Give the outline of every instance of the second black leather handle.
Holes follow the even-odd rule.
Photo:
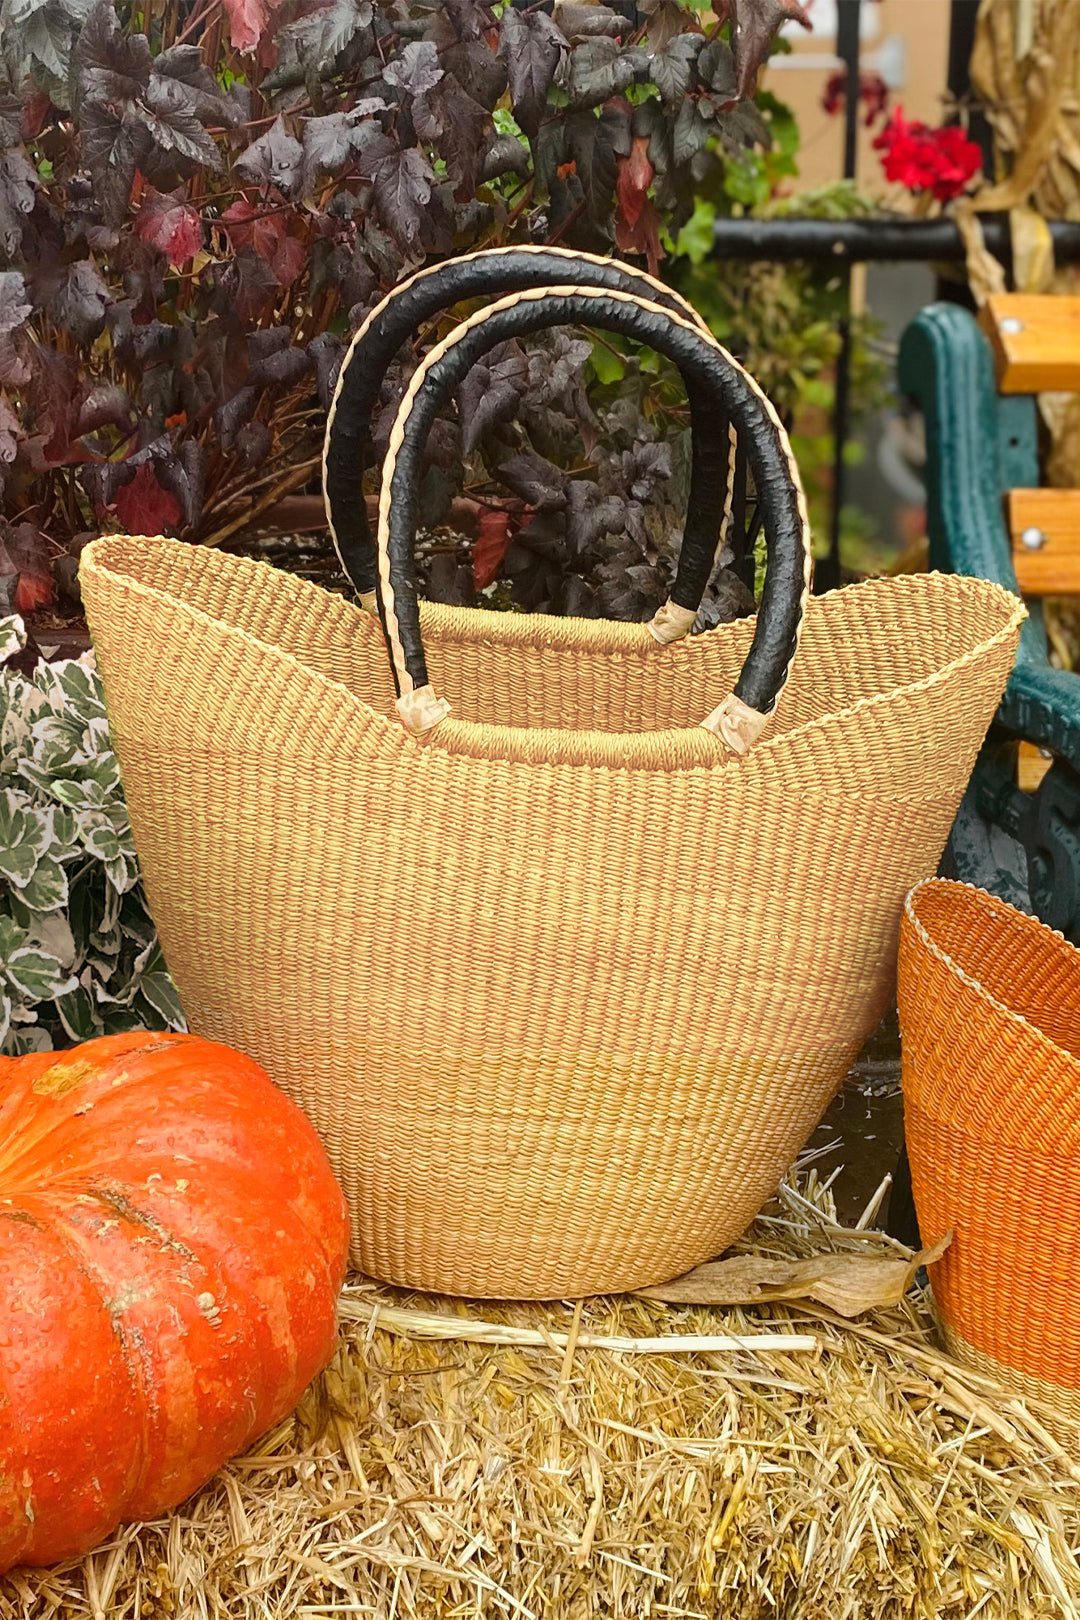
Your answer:
[[[444,719],[448,706],[431,691],[421,637],[415,563],[419,466],[427,436],[439,409],[482,355],[507,339],[571,320],[623,333],[664,353],[720,405],[744,440],[763,515],[767,552],[765,584],[752,643],[735,689],[702,723],[740,753],[754,741],[774,707],[797,650],[811,576],[811,540],[806,505],[796,463],[779,417],[757,384],[719,344],[682,316],[623,292],[587,293],[575,285],[537,290],[507,297],[461,324],[427,356],[411,380],[390,435],[380,502],[378,598],[403,720],[420,736]]]
[[[629,291],[676,312],[707,330],[691,305],[656,279],[617,260],[556,248],[522,246],[482,250],[421,271],[389,293],[362,324],[344,358],[329,412],[323,458],[324,495],[331,535],[343,568],[362,598],[375,591],[376,549],[368,521],[363,490],[364,475],[372,460],[371,425],[385,373],[404,343],[424,324],[448,307],[472,297],[490,297],[572,281],[588,289]],[[727,433],[717,433],[716,404],[686,380],[691,416],[692,473],[679,565],[670,600],[686,609],[697,608],[711,575],[730,503],[734,457]]]

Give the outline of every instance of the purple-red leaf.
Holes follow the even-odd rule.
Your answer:
[[[225,96],[204,63],[199,46],[192,44],[177,44],[158,54],[153,60],[154,73],[172,80],[181,86],[189,105],[201,123],[234,126],[241,122],[241,112],[236,103]]]
[[[157,479],[164,490],[175,498],[178,504],[180,519],[186,528],[195,528],[202,514],[205,477],[206,452],[196,439],[185,439],[175,454],[171,453],[157,458],[155,468]]]
[[[568,39],[605,35],[616,37],[629,27],[627,19],[603,4],[559,3],[555,10],[555,22]]]
[[[291,335],[289,326],[279,325],[272,327],[259,329],[250,333],[247,340],[249,371],[271,356],[279,353],[288,347]]]
[[[492,19],[489,7],[480,0],[444,0],[443,9],[459,39],[466,41],[473,41],[479,39],[487,28],[491,26]]]
[[[79,140],[83,157],[93,179],[98,206],[107,224],[118,225],[124,218],[130,197],[139,155],[145,143],[145,133],[137,119],[127,115],[122,117],[107,107],[95,102],[87,102],[81,110]]]
[[[499,54],[507,67],[514,116],[524,133],[536,135],[547,100],[547,95],[568,44],[560,30],[543,11],[521,12],[509,6],[503,14],[500,25]]]
[[[240,250],[251,249],[263,262],[273,275],[279,287],[288,287],[302,271],[305,261],[305,248],[298,239],[289,235],[284,217],[281,213],[258,208],[245,198],[238,198],[220,219],[234,246]]]
[[[251,418],[258,400],[258,392],[254,387],[244,386],[214,412],[214,428],[222,449],[230,450],[236,442],[239,431]]]
[[[25,218],[34,208],[37,177],[35,170],[21,150],[14,148],[0,153],[0,252],[10,259],[18,253],[22,240]]]
[[[479,182],[485,182],[509,173],[514,173],[522,177],[528,177],[530,173],[530,155],[528,149],[513,135],[497,136],[488,146],[484,152],[478,175]]]
[[[21,327],[32,313],[32,305],[28,299],[24,278],[20,271],[0,271],[0,337],[6,336]]]
[[[252,386],[263,386],[270,384],[289,387],[312,368],[314,362],[305,349],[297,346],[290,346],[269,354],[253,363],[249,369],[249,380]]]
[[[226,268],[220,284],[229,312],[241,321],[256,321],[277,298],[282,285],[272,267],[254,250],[245,247]]]
[[[272,436],[266,424],[260,421],[252,421],[244,426],[237,435],[236,448],[239,457],[249,469],[254,469],[263,463],[269,455],[272,447]]]
[[[179,526],[181,514],[179,502],[172,493],[162,488],[152,464],[148,462],[138,467],[131,482],[116,491],[113,503],[117,518],[129,534],[152,536],[175,533]]]
[[[249,53],[256,50],[265,28],[271,8],[267,0],[225,0],[225,8],[229,18],[231,43],[234,49]]]
[[[79,468],[78,477],[93,505],[95,513],[100,520],[112,509],[117,490],[132,481],[137,469],[125,462],[106,461],[84,464]]]
[[[676,35],[661,49],[650,56],[651,76],[665,102],[675,105],[686,95],[689,88],[695,63],[704,43],[703,35],[691,33],[681,33]]]
[[[421,96],[432,90],[443,76],[436,47],[432,41],[410,41],[383,70],[382,79],[410,97]]]
[[[150,188],[145,195],[142,207],[134,223],[136,233],[163,254],[171,265],[180,267],[200,251],[203,245],[203,226],[198,210],[186,200],[184,191],[179,189],[169,194],[162,194]]]
[[[431,199],[434,175],[419,147],[409,147],[382,158],[374,167],[375,198],[380,218],[401,246],[408,248],[417,242],[424,219],[425,211]]]
[[[683,31],[686,21],[686,10],[679,0],[639,0],[639,9],[649,17],[647,32],[649,45],[654,50],[662,50],[677,35]]]
[[[521,399],[521,391],[510,379],[494,377],[487,367],[479,365],[472,369],[459,392],[459,411],[463,427],[463,448],[467,454],[472,452],[491,428],[496,424],[513,418]]]
[[[154,74],[137,111],[140,124],[150,142],[150,150],[141,161],[141,167],[150,172],[146,159],[151,157],[167,170],[178,169],[187,172],[200,168],[220,169],[221,159],[217,147],[193,111],[185,88],[176,79]]]
[[[84,259],[64,267],[48,305],[49,313],[59,326],[70,333],[81,344],[90,344],[104,330],[106,310],[110,297],[109,291],[92,262]]]
[[[41,531],[33,523],[23,522],[8,528],[4,534],[5,566],[13,565],[18,574],[13,603],[16,613],[28,613],[51,606],[55,596],[52,574],[52,561],[50,549]]]
[[[638,48],[623,48],[613,39],[602,37],[587,40],[575,49],[569,59],[569,71],[565,87],[573,108],[590,109],[622,93],[649,66],[650,58]]]
[[[20,424],[5,395],[0,392],[0,464],[9,464],[14,461],[18,450],[18,442],[21,431]]]
[[[490,115],[484,107],[465,92],[453,75],[445,75],[432,91],[417,97],[413,105],[413,116],[417,131],[424,140],[439,141],[441,153],[455,182],[455,200],[462,202],[472,198],[476,187],[483,143],[490,128]],[[524,156],[524,148],[514,140],[519,150]]]
[[[508,76],[506,65],[483,37],[463,43],[455,44],[443,50],[441,61],[446,72],[452,72],[467,94],[490,111],[494,110],[507,88]]]
[[[128,392],[118,384],[105,382],[94,386],[82,404],[75,432],[80,438],[97,431],[104,426],[113,426],[125,433],[133,426],[133,407]]]
[[[610,219],[618,176],[619,147],[624,145],[629,150],[628,130],[624,122],[613,116],[595,117],[591,111],[577,111],[566,117],[567,154],[575,163],[577,176],[581,184],[588,217],[603,229]]]
[[[28,394],[37,434],[48,437],[42,448],[42,455],[46,463],[59,464],[69,458],[84,398],[89,392],[89,386],[81,379],[79,366],[75,358],[40,344],[33,350],[33,362],[28,384]]]
[[[731,18],[732,45],[738,96],[745,98],[753,94],[758,72],[768,54],[774,38],[784,22],[796,21],[809,30],[812,26],[803,0],[726,0],[726,12]]]
[[[285,196],[293,196],[298,190],[302,179],[304,153],[302,144],[286,131],[283,116],[279,116],[269,131],[249,146],[237,161],[235,166],[238,172],[255,183],[275,185]]]
[[[329,0],[307,10],[298,18],[282,29],[277,38],[292,45],[299,60],[315,68],[332,61],[353,42],[359,32],[371,24],[373,13],[372,0]]]
[[[330,333],[324,332],[314,338],[308,345],[308,352],[315,364],[319,399],[324,409],[328,408],[344,352],[342,341]]]
[[[498,480],[530,506],[537,509],[561,509],[566,503],[567,475],[550,461],[531,450],[525,450],[501,463],[498,469]]]
[[[80,102],[91,102],[110,107],[120,113],[145,91],[151,76],[151,57],[146,34],[127,34],[121,30],[111,0],[98,0],[87,16],[73,52],[73,64]]]
[[[304,176],[305,192],[309,192],[319,175],[339,173],[373,136],[381,136],[381,128],[371,115],[386,108],[386,104],[381,98],[369,97],[359,102],[348,111],[310,118],[305,122],[303,134]]]

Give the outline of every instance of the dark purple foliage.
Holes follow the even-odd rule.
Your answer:
[[[696,8],[670,0],[612,4],[507,4],[499,18],[482,1],[225,0],[225,41],[212,59],[186,0],[154,7],[151,39],[136,26],[148,12],[105,0],[52,0],[24,10],[33,26],[3,28],[0,57],[0,605],[41,592],[53,557],[71,573],[73,539],[122,522],[155,523],[192,540],[211,538],[243,514],[247,488],[293,490],[317,453],[334,382],[350,335],[385,290],[429,256],[511,241],[546,240],[610,252],[632,206],[638,243],[651,264],[661,255],[654,208],[644,209],[643,173],[674,231],[692,202],[688,165],[726,143],[761,136],[744,93],[779,21],[799,12],[794,0],[729,0],[739,28],[734,56],[722,37],[705,38]],[[671,569],[686,467],[642,420],[643,381],[631,371],[623,413],[590,373],[591,338],[560,331],[489,355],[460,390],[457,422],[440,421],[428,451],[421,503],[426,522],[441,523],[464,487],[512,513],[503,573],[522,605],[577,613],[642,612],[663,594]],[[430,589],[456,601],[471,597],[469,560],[449,549],[430,575]],[[399,361],[386,387],[380,435],[416,358]]]

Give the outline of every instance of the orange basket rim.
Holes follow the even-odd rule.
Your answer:
[[[931,877],[914,886],[905,899],[904,906],[905,913],[922,946],[951,973],[975,992],[987,1005],[1016,1027],[1025,1039],[1033,1038],[1036,1043],[1052,1052],[1058,1062],[1064,1061],[1074,1069],[1080,1080],[1080,1057],[1060,1045],[1022,1014],[992,994],[980,980],[967,971],[935,941],[917,913],[918,898],[929,891],[950,893],[968,903],[974,900],[1018,929],[1030,933],[1034,941],[1061,954],[1080,956],[1080,951],[1064,934],[977,885],[940,877]]]

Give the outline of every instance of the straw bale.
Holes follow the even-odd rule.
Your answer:
[[[355,1277],[342,1295],[342,1347],[295,1414],[168,1519],[124,1530],[87,1559],[49,1571],[17,1571],[0,1584],[0,1620],[226,1620],[319,1620],[352,1615],[388,1620],[639,1620],[713,1620],[922,1620],[1080,1620],[1080,1435],[1063,1436],[1054,1416],[1013,1400],[937,1348],[928,1293],[917,1288],[899,1305],[848,1322],[824,1309],[787,1303],[745,1308],[672,1305],[635,1296],[551,1305],[477,1305],[398,1294]],[[790,1261],[830,1252],[903,1253],[882,1234],[839,1227],[829,1191],[813,1172],[785,1188],[734,1251]],[[805,1348],[611,1349],[593,1340],[782,1334]],[[498,1342],[474,1342],[476,1320],[499,1325]]]

